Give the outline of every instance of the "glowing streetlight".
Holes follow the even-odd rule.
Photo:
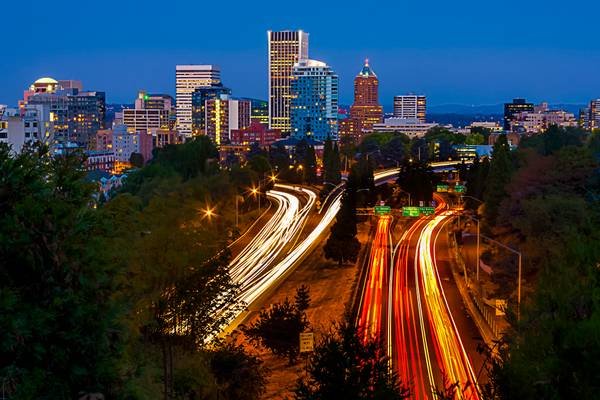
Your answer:
[[[255,197],[258,196],[258,200],[259,212],[260,214],[261,208],[260,200],[261,198],[260,193],[258,188],[254,187],[252,189],[251,187],[251,192]]]
[[[207,207],[205,209],[201,210],[203,213],[204,215],[202,216],[209,219],[209,220],[214,216],[216,215],[214,207],[212,208],[208,207],[208,204]]]

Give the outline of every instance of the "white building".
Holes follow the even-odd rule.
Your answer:
[[[191,136],[192,132],[192,94],[196,88],[203,87],[208,87],[219,84],[221,80],[219,67],[212,65],[176,65],[176,101],[177,129],[179,133],[185,136]]]
[[[536,106],[534,112],[522,112],[515,115],[510,124],[511,131],[523,133],[538,133],[547,130],[550,126],[555,125],[561,127],[574,127],[578,126],[578,122],[574,114],[561,110],[548,110],[547,104],[543,103],[539,106]]]
[[[289,133],[291,130],[290,113],[291,103],[291,82],[293,78],[293,69],[295,64],[308,59],[308,52],[309,34],[301,30],[297,31],[291,31],[268,31],[268,57],[269,79],[269,125],[270,129],[278,129],[283,133]]]
[[[432,128],[440,125],[436,123],[424,123],[415,118],[401,118],[393,117],[391,118],[386,118],[383,123],[375,124],[373,126],[373,132],[385,132],[404,133],[412,139],[416,137],[421,138]]]
[[[422,95],[416,95],[411,94],[407,95],[402,95],[394,96],[394,110],[393,114],[395,118],[416,119],[423,123],[426,123],[426,97]]]
[[[7,143],[12,146],[12,150],[16,153],[20,152],[25,143],[41,141],[50,145],[53,141],[54,125],[52,120],[53,116],[48,106],[39,104],[35,105],[28,104],[23,106],[22,110],[14,108],[4,108],[0,116],[0,142]]]
[[[128,163],[132,153],[140,153],[140,133],[127,129],[127,126],[123,125],[118,125],[113,128],[113,144],[114,160],[123,163]]]

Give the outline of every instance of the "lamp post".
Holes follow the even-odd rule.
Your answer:
[[[519,251],[497,241],[484,235],[480,235],[484,238],[510,251],[518,256],[518,271],[517,286],[518,284],[517,293],[517,302],[518,300],[517,317],[518,321],[520,321],[520,306],[521,302],[522,272],[522,253]]]
[[[251,189],[252,194],[256,197],[257,195],[258,199],[259,212],[259,214],[261,210],[260,195],[260,189],[254,188]]]

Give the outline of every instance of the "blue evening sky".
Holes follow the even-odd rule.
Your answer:
[[[267,29],[302,29],[310,33],[309,56],[329,63],[339,73],[341,102],[348,105],[352,100],[352,81],[367,56],[380,79],[380,102],[385,105],[391,104],[393,95],[414,92],[427,94],[430,104],[496,104],[518,96],[537,101],[581,103],[600,97],[600,37],[598,33],[600,0],[547,1],[533,0],[464,0],[326,1],[300,0],[194,1],[34,0],[29,2],[7,1],[1,5],[3,41],[0,69],[0,103],[14,105],[31,82],[41,76],[83,80],[84,88],[107,91],[108,102],[132,102],[139,89],[174,94],[174,70],[177,63],[212,63],[221,66],[223,82],[238,96],[267,98]]]

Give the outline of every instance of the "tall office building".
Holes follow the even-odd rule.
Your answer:
[[[222,95],[230,95],[232,91],[219,83],[208,87],[202,87],[195,89],[192,95],[192,135],[202,135],[206,133],[206,124],[205,120],[206,110],[205,108],[207,100],[218,99]]]
[[[371,68],[367,59],[362,69],[354,80],[354,103],[350,109],[350,123],[352,127],[351,131],[355,137],[355,139],[359,139],[365,133],[371,131],[374,124],[383,122],[383,109],[378,100],[378,94],[379,82],[377,76]]]
[[[205,117],[206,125],[205,134],[211,138],[217,145],[220,145],[229,142],[231,135],[231,131],[246,128],[250,125],[251,103],[247,100],[239,100],[231,99],[229,95],[224,94],[217,98],[206,100],[205,107]]]
[[[314,60],[302,60],[293,67],[293,78],[291,82],[291,135],[298,138],[310,136],[317,140],[324,141],[329,136],[333,141],[338,139],[338,77],[332,69],[325,63]]]
[[[308,42],[309,34],[300,30],[298,31],[268,31],[268,54],[269,76],[269,127],[272,129],[277,129],[286,134],[291,131],[290,112],[291,100],[291,84],[294,65],[300,61],[308,59]]]
[[[527,103],[525,99],[519,98],[515,98],[512,103],[505,103],[504,108],[504,130],[509,131],[511,128],[511,123],[515,120],[516,116],[524,112],[529,113],[534,113],[534,107],[533,103]]]
[[[176,65],[176,99],[177,129],[181,135],[192,136],[192,94],[197,88],[204,87],[208,87],[220,84],[221,80],[219,67],[212,65]]]
[[[422,95],[417,95],[410,94],[406,95],[394,96],[394,117],[399,118],[416,119],[423,123],[426,123],[426,97]]]

